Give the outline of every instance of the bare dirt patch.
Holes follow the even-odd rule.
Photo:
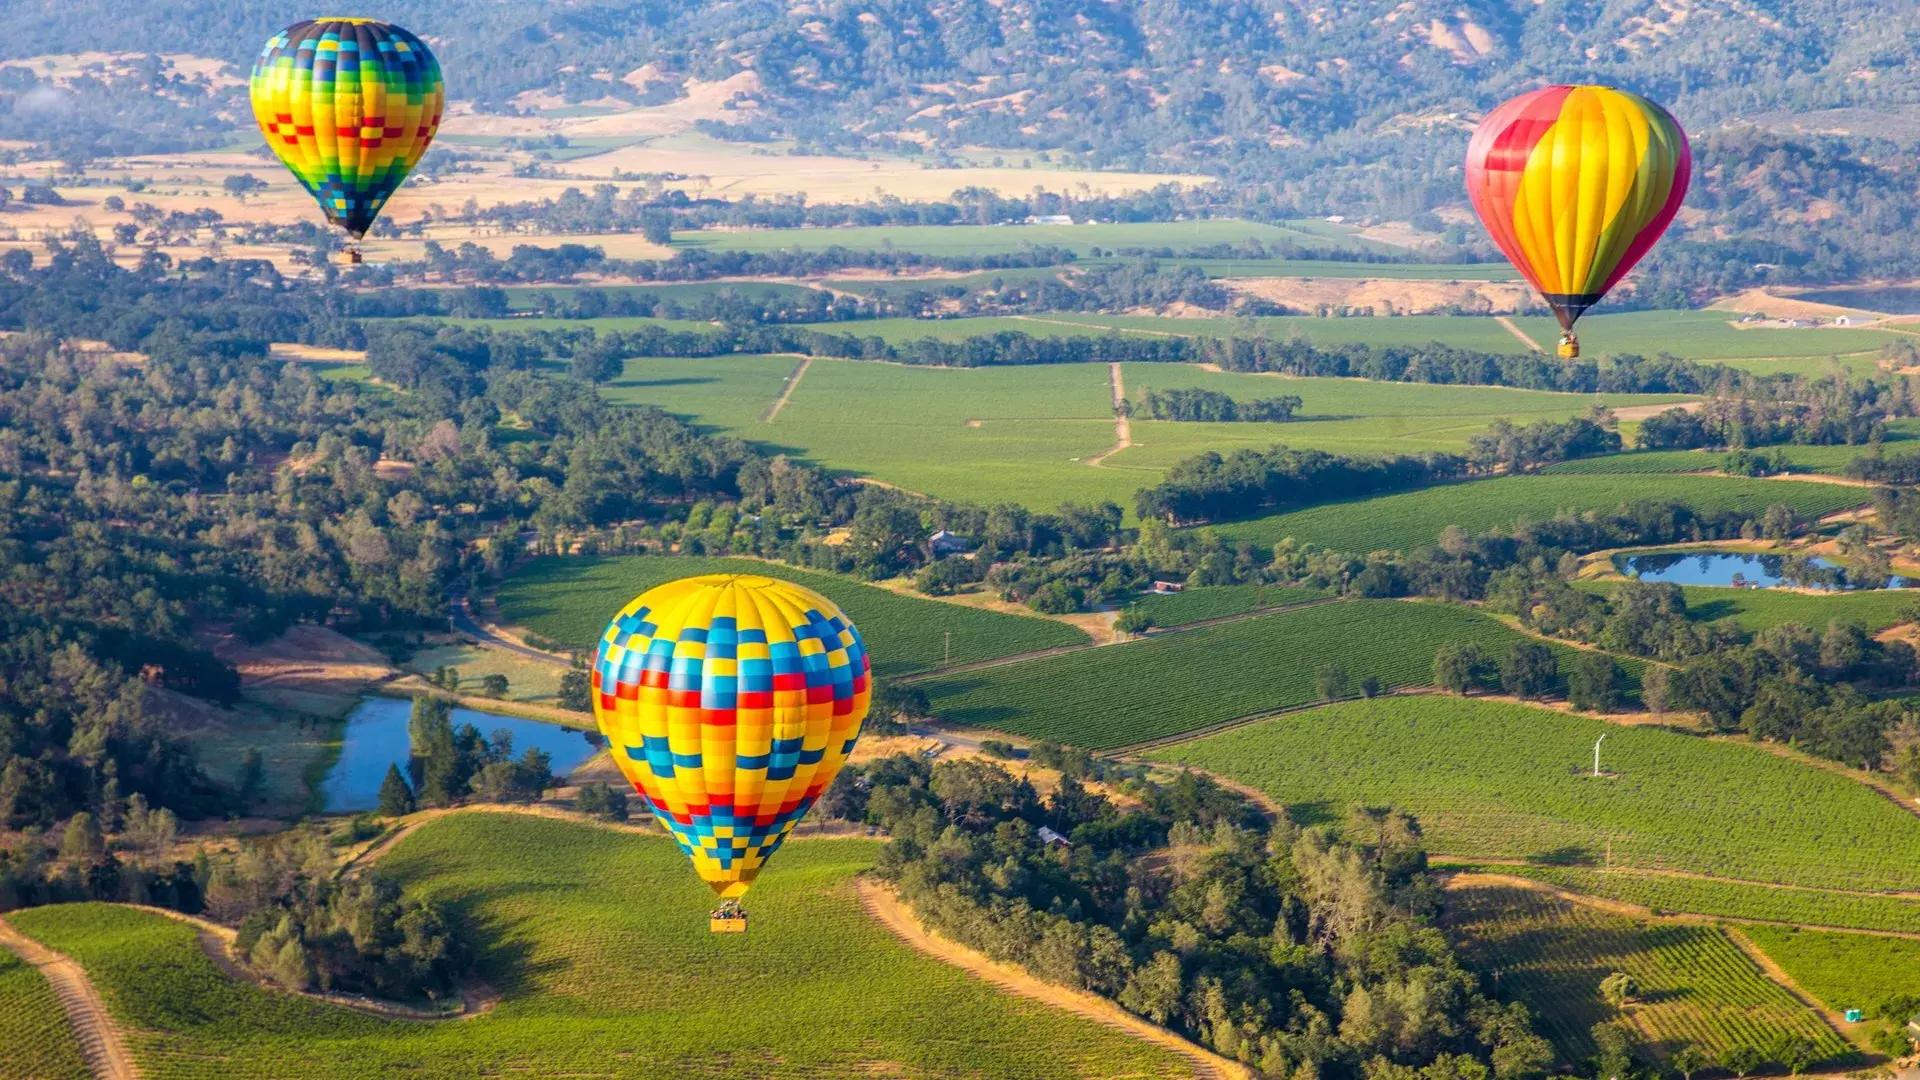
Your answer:
[[[1525,311],[1532,301],[1527,286],[1519,282],[1446,281],[1376,278],[1272,277],[1223,279],[1221,283],[1235,294],[1252,297],[1300,311],[1315,312],[1322,310],[1359,312],[1382,316],[1439,313],[1457,309],[1486,314],[1513,314]]]
[[[234,666],[240,675],[243,694],[251,699],[312,714],[342,716],[372,687],[400,675],[386,656],[367,645],[325,627],[299,623],[272,641],[251,645],[230,634],[217,637],[211,646],[216,655]]]

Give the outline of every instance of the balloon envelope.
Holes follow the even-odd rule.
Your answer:
[[[1691,180],[1691,150],[1681,126],[1662,107],[1629,92],[1599,86],[1553,86],[1507,100],[1484,119],[1471,140],[1466,163],[1467,190],[1474,207],[1496,244],[1549,304],[1565,330],[1601,298],[1651,249],[1677,213]]]
[[[437,59],[420,39],[400,27],[370,19],[326,18],[297,23],[269,39],[252,71],[249,91],[253,111],[269,146],[316,200],[329,220],[359,239],[425,152],[437,130],[444,106],[444,85]]]
[[[591,675],[595,716],[621,771],[715,892],[726,899],[739,897],[841,769],[857,740],[870,703],[870,661],[860,634],[830,600],[799,585],[755,575],[701,575],[663,584],[640,595],[615,616],[601,639]]]

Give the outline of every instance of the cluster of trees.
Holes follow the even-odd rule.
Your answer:
[[[1523,1008],[1487,999],[1433,921],[1440,893],[1429,872],[1417,822],[1392,810],[1356,810],[1338,831],[1265,821],[1239,796],[1191,773],[1162,784],[1136,776],[1118,781],[1125,806],[1070,767],[1051,796],[1041,800],[1027,781],[982,758],[930,764],[902,755],[842,771],[819,811],[883,827],[892,838],[880,856],[880,871],[930,926],[998,959],[1020,964],[1043,979],[1101,994],[1150,1021],[1171,1027],[1266,1076],[1522,1078],[1543,1074],[1553,1057]],[[1065,838],[1065,844],[1042,838],[1042,826]]]
[[[459,980],[471,967],[470,951],[447,917],[434,903],[407,897],[396,883],[371,874],[351,877],[297,878],[287,892],[250,913],[241,922],[232,948],[253,966],[288,989],[340,991],[394,999],[441,998],[454,992]]]
[[[1474,643],[1447,643],[1437,648],[1434,661],[1434,685],[1461,696],[1496,688],[1524,700],[1542,699],[1564,689],[1568,702],[1577,709],[1603,713],[1615,711],[1626,705],[1631,687],[1626,672],[1615,658],[1604,652],[1581,652],[1563,681],[1558,658],[1549,646],[1536,641],[1516,641],[1500,657],[1490,656]]]
[[[511,732],[502,729],[484,737],[474,724],[452,725],[450,703],[437,697],[421,696],[414,698],[409,723],[410,754],[407,775],[391,765],[380,792],[379,809],[383,815],[396,816],[424,807],[444,807],[474,798],[489,802],[536,802],[554,782],[550,755],[534,746],[515,759]]]
[[[1644,420],[1636,442],[1642,449],[1747,448],[1789,443],[1801,445],[1876,445],[1884,438],[1886,420],[1916,415],[1915,393],[1910,378],[1896,377],[1887,382],[1853,379],[1842,373],[1812,379],[1797,377],[1747,385],[1740,393],[1716,394],[1695,410],[1675,408]]]
[[[1148,417],[1160,420],[1215,422],[1280,422],[1292,420],[1304,400],[1295,394],[1239,402],[1228,394],[1202,388],[1174,388],[1167,390],[1149,390],[1144,400]]]

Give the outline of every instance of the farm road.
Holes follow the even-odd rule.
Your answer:
[[[0,918],[0,944],[27,963],[39,969],[52,987],[66,1012],[83,1057],[96,1080],[136,1080],[140,1075],[118,1029],[111,1019],[98,992],[81,966],[70,958],[46,947],[20,933],[4,920]]]
[[[1115,420],[1115,445],[1108,450],[1087,460],[1087,464],[1092,467],[1102,467],[1105,461],[1132,446],[1130,420],[1124,408],[1126,396],[1121,363],[1116,362],[1109,364]]]

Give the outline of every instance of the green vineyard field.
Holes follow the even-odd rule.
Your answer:
[[[1748,746],[1643,727],[1630,727],[1507,702],[1426,696],[1344,703],[1267,720],[1150,753],[1155,760],[1204,768],[1265,791],[1302,821],[1339,820],[1351,804],[1394,805],[1421,820],[1431,849],[1454,857],[1523,859],[1547,863],[1602,864],[1610,848],[1614,866],[1678,870],[1751,881],[1840,889],[1912,889],[1920,879],[1920,820],[1861,783]],[[1589,777],[1594,743],[1603,734],[1606,778]]]
[[[415,891],[443,903],[475,929],[480,973],[505,999],[487,1016],[443,1022],[390,1021],[236,983],[216,969],[198,946],[193,928],[152,914],[103,904],[42,908],[13,915],[22,930],[82,961],[125,1027],[146,1080],[283,1080],[290,1077],[434,1079],[510,1075],[726,1078],[810,1078],[879,1074],[894,1076],[1161,1077],[1185,1070],[1178,1056],[1102,1025],[1011,995],[914,951],[863,912],[853,890],[853,876],[870,864],[877,848],[867,841],[811,840],[790,844],[750,898],[754,930],[744,938],[711,936],[704,917],[713,900],[669,841],[566,822],[495,814],[466,814],[428,823],[403,841],[381,864]]]
[[[0,1080],[86,1080],[91,1076],[59,1000],[40,972],[0,947]]]
[[[527,565],[502,584],[498,595],[502,618],[573,648],[592,651],[611,617],[646,588],[683,576],[713,573],[766,574],[813,588],[841,606],[872,650],[875,673],[893,677],[939,667],[946,658],[950,633],[952,662],[962,663],[1052,647],[1087,643],[1085,633],[1065,623],[904,596],[847,578],[746,559],[657,556],[622,556],[601,558],[545,558]]]
[[[1532,879],[1583,894],[1667,912],[1682,912],[1723,918],[1812,925],[1849,929],[1920,934],[1920,900],[1870,894],[1829,892],[1814,888],[1784,888],[1777,885],[1641,874],[1628,869],[1610,871],[1589,867],[1532,865],[1488,867],[1495,872]]]

